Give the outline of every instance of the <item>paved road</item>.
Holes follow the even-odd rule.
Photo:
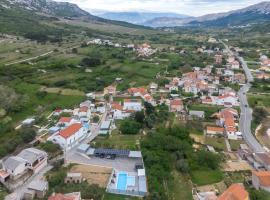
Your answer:
[[[243,86],[241,88],[238,93],[240,104],[241,113],[240,118],[239,128],[242,134],[245,141],[254,152],[265,152],[264,148],[263,147],[257,140],[251,131],[252,111],[248,104],[247,97],[246,95],[249,90],[254,79],[244,59],[237,54],[232,52],[229,48],[224,42],[220,41],[225,47],[229,53],[235,55],[239,60],[245,72],[247,79],[247,83]]]

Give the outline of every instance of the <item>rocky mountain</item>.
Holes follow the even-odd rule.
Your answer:
[[[107,19],[121,21],[123,21],[135,24],[144,25],[148,25],[149,23],[147,22],[157,18],[174,18],[181,19],[191,17],[189,16],[180,14],[172,13],[166,13],[148,12],[100,12],[102,13],[97,13],[97,16]]]
[[[211,14],[206,15],[194,18],[157,18],[152,20],[148,22],[149,26],[169,27],[178,26],[234,26],[240,26],[250,24],[263,22],[270,21],[270,1],[266,2],[263,2],[241,9],[223,13]]]
[[[75,4],[64,2],[57,2],[49,0],[0,0],[1,4],[9,7],[13,7],[15,6],[19,7],[23,9],[28,9],[26,10],[37,12],[58,17],[84,17],[98,20],[98,17],[96,17],[83,10],[80,8]]]

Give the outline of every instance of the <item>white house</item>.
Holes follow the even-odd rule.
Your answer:
[[[2,163],[3,169],[6,172],[10,175],[14,177],[19,176],[24,174],[27,168],[26,165],[27,164],[25,160],[19,157],[13,156],[10,157],[6,159],[8,160],[6,160]]]
[[[141,111],[142,109],[142,104],[141,100],[137,99],[124,99],[124,103],[123,108],[124,110],[133,111]]]
[[[90,119],[91,115],[91,112],[90,107],[84,106],[83,106],[78,109],[76,114],[77,114],[79,118],[85,118]]]
[[[123,106],[118,103],[112,103],[111,106],[111,112],[113,116],[113,119],[122,119],[126,118],[130,116],[130,112],[125,111],[123,108]]]
[[[87,131],[88,131],[86,127],[85,127],[80,123],[74,123],[59,132],[48,138],[48,140],[58,144],[63,148],[69,149],[73,147],[75,145],[79,143],[79,141],[86,137],[88,133]]]
[[[33,171],[35,173],[39,172],[42,169],[47,165],[47,157],[48,157],[47,153],[38,149],[34,148],[28,148],[23,150],[16,156],[19,157],[26,161],[27,165],[27,167]]]
[[[62,127],[66,127],[70,125],[71,124],[76,122],[77,121],[70,117],[61,117],[58,122],[57,125],[57,126]]]
[[[214,98],[215,100],[215,104],[217,105],[221,105],[229,107],[235,106],[239,106],[239,102],[237,97],[236,96],[228,95],[222,95],[224,96],[219,96]]]
[[[235,62],[234,60],[231,64],[231,69],[239,69],[240,67],[240,63],[239,62],[235,60]]]
[[[8,158],[2,163],[3,171],[7,173],[7,176],[10,176],[14,178],[19,177],[24,174],[27,170],[31,170],[35,173],[37,173],[47,165],[47,157],[48,157],[47,153],[38,149],[32,148],[22,150],[17,156],[12,156]]]
[[[224,76],[233,76],[234,74],[235,73],[231,70],[226,69],[225,71],[224,69]]]

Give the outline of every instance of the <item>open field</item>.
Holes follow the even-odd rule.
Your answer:
[[[99,136],[92,142],[93,145],[97,147],[107,148],[124,149],[134,150],[138,150],[139,146],[135,143],[138,141],[139,143],[141,135],[125,135],[121,134],[116,130],[115,129],[109,137]]]
[[[219,138],[205,137],[205,144],[211,146],[212,146],[216,149],[215,150],[219,151],[223,151],[226,150],[225,139],[223,138]]]
[[[105,192],[103,200],[138,200],[143,199],[138,197],[133,197],[121,195],[106,193]]]
[[[221,171],[217,170],[198,170],[196,171],[192,171],[191,176],[192,182],[197,185],[199,186],[206,185],[210,184],[217,183],[223,180],[223,173]]]
[[[103,188],[106,188],[108,182],[112,172],[112,169],[110,168],[100,167],[88,165],[76,165],[71,167],[70,172],[77,173],[82,173],[83,178],[85,178],[89,184],[96,184]]]
[[[248,95],[248,101],[250,106],[253,107],[258,106],[262,106],[269,109],[270,107],[270,93],[268,96],[267,94],[263,95],[255,94],[257,95]]]
[[[77,90],[67,89],[57,88],[53,88],[41,87],[40,91],[44,91],[50,93],[63,95],[68,96],[84,96],[85,94],[84,92]]]
[[[192,110],[197,110],[204,111],[205,113],[205,118],[207,119],[211,118],[212,115],[217,112],[221,109],[223,108],[220,106],[216,106],[201,104],[193,104],[189,106],[189,109]]]
[[[177,200],[179,199],[192,200],[192,196],[191,189],[192,187],[190,181],[185,177],[178,172],[177,171],[173,171],[173,179],[172,181],[168,183],[168,187],[170,188],[169,193],[170,200],[171,199]]]

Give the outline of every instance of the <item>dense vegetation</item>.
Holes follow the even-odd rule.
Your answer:
[[[162,106],[158,108],[151,107],[150,105],[146,105],[146,116],[145,121],[146,125],[151,127],[159,124],[155,130],[149,131],[147,137],[143,139],[141,146],[147,171],[150,190],[150,194],[149,199],[168,199],[166,185],[174,179],[172,175],[173,171],[176,170],[183,174],[187,175],[196,172],[201,175],[200,171],[208,172],[212,170],[218,172],[221,159],[218,155],[213,154],[202,149],[195,153],[192,147],[193,141],[190,137],[188,129],[184,126],[171,126],[166,128],[166,121],[169,120],[169,113],[165,106]],[[220,172],[217,176],[219,176]]]

